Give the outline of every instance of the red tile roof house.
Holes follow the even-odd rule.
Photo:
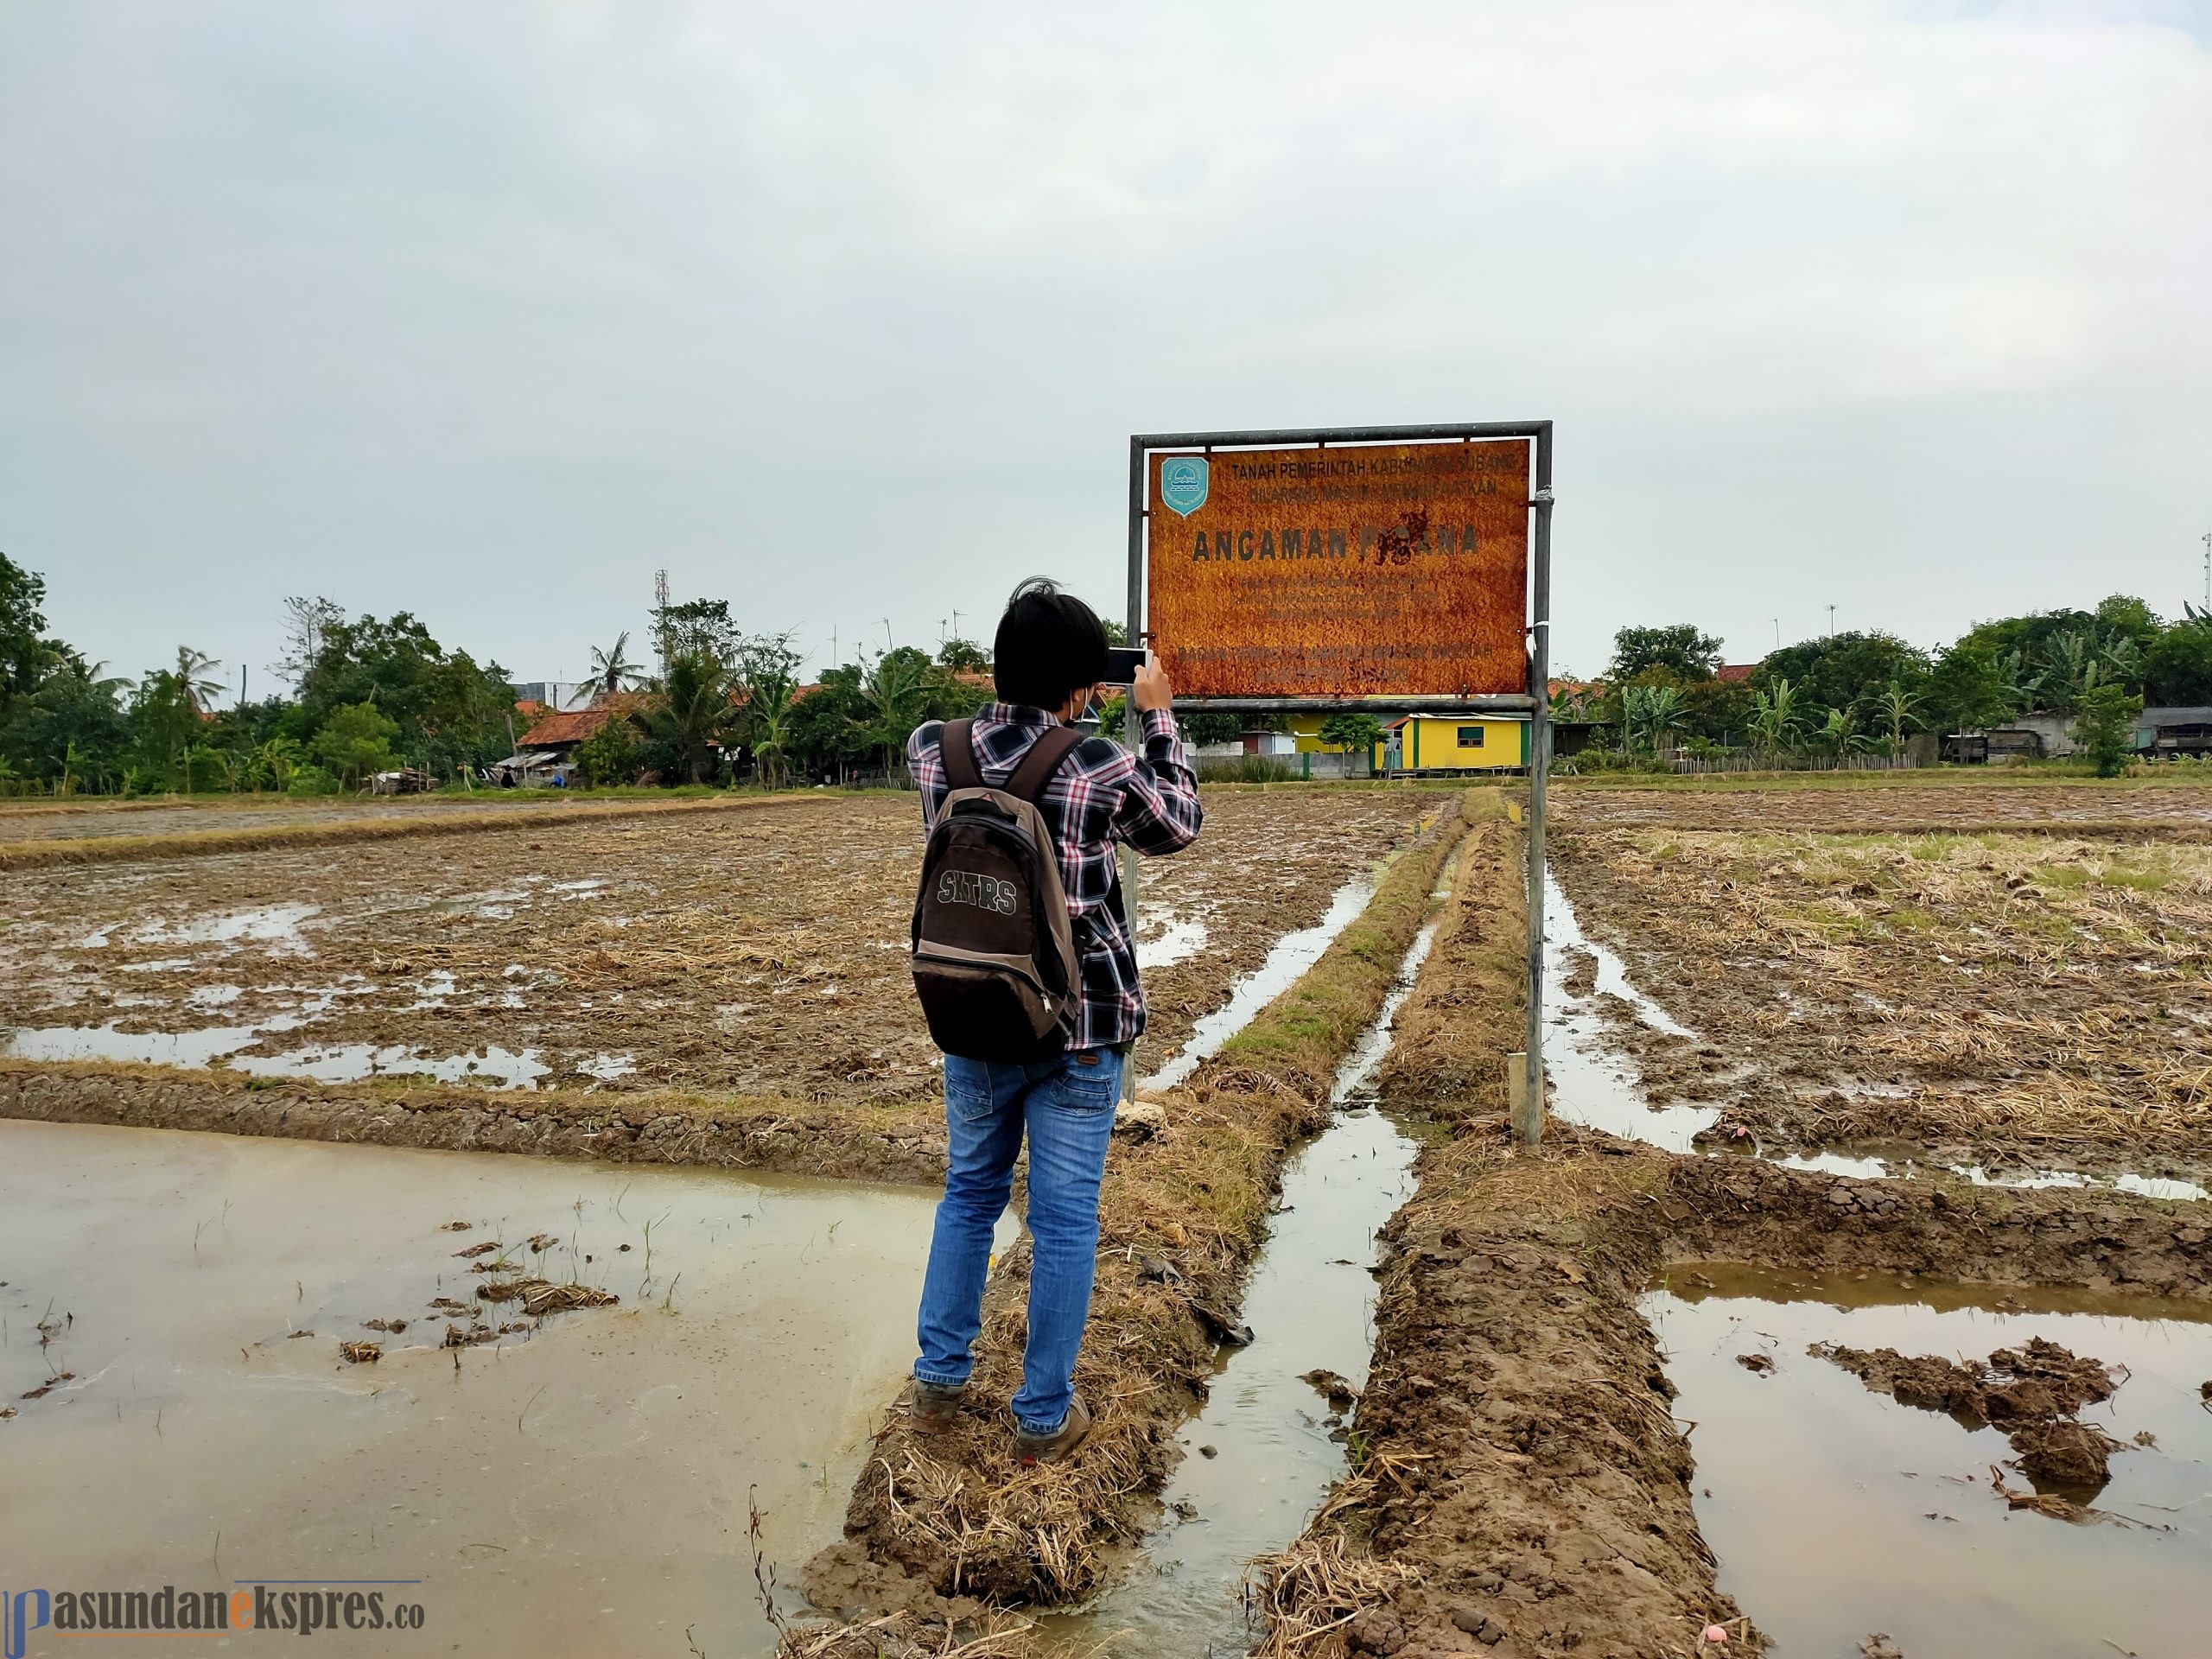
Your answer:
[[[524,785],[567,784],[573,772],[575,750],[615,717],[633,718],[646,699],[642,694],[621,693],[604,697],[585,709],[542,714],[519,739],[516,753],[486,769],[496,780],[503,771],[512,774],[515,782]]]

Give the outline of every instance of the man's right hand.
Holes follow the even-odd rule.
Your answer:
[[[1168,676],[1156,665],[1148,663],[1138,667],[1131,690],[1131,702],[1138,711],[1165,710],[1171,707],[1172,690]]]

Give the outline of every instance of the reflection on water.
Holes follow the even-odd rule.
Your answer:
[[[1185,1047],[1139,1084],[1142,1090],[1158,1091],[1179,1084],[1316,963],[1330,944],[1363,909],[1375,891],[1374,877],[1363,874],[1338,889],[1321,920],[1313,926],[1288,933],[1278,939],[1260,967],[1236,982],[1226,1005],[1198,1020]]]
[[[1374,1106],[1374,1080],[1389,1046],[1393,1022],[1433,940],[1433,922],[1419,932],[1374,1023],[1339,1070],[1331,1098],[1342,1109],[1331,1128],[1292,1160],[1285,1173],[1281,1207],[1243,1306],[1255,1338],[1248,1348],[1225,1351],[1203,1413],[1178,1435],[1184,1454],[1164,1498],[1168,1519],[1147,1542],[1147,1557],[1122,1582],[1082,1613],[1048,1619],[1046,1631],[1055,1647],[1086,1656],[1099,1649],[1124,1659],[1186,1659],[1187,1656],[1243,1654],[1251,1640],[1239,1593],[1248,1562],[1292,1542],[1345,1467],[1340,1426],[1306,1374],[1325,1370],[1363,1388],[1372,1356],[1376,1231],[1411,1193],[1416,1145]]]
[[[1551,1014],[1545,1055],[1550,1110],[1567,1121],[1681,1154],[1694,1151],[1694,1137],[1719,1119],[1719,1107],[1695,1105],[1652,1107],[1628,1073],[1634,1062],[1614,1042],[1605,1026],[1600,998],[1610,995],[1626,1003],[1644,1023],[1668,1035],[1694,1037],[1632,982],[1618,956],[1584,934],[1573,908],[1553,874],[1546,872],[1544,998]],[[1586,951],[1597,961],[1596,985],[1579,996],[1568,990],[1569,951]]]
[[[747,1493],[757,1489],[772,1557],[793,1567],[834,1537],[870,1433],[906,1369],[934,1195],[913,1189],[677,1169],[0,1120],[0,1396],[16,1414],[3,1422],[10,1583],[125,1586],[257,1579],[419,1579],[436,1652],[562,1656],[686,1652],[686,1632],[715,1659],[773,1652],[753,1599],[745,1541]],[[502,1346],[442,1351],[443,1298],[472,1306],[476,1276],[456,1251],[491,1240],[558,1282],[574,1277],[620,1295],[619,1306],[552,1315],[536,1333]],[[391,1653],[390,1639],[335,1630],[313,1643],[337,1656]],[[340,1339],[382,1340],[376,1363],[340,1363]],[[371,1319],[408,1319],[400,1334],[365,1330]],[[36,1400],[19,1397],[66,1371],[73,1375]]]
[[[1885,1631],[1905,1655],[2080,1656],[2104,1651],[2180,1656],[2204,1652],[2203,1586],[2212,1580],[2212,1426],[2198,1392],[2212,1371],[2212,1307],[2087,1292],[2039,1293],[1775,1273],[1701,1265],[1677,1267],[1643,1305],[1665,1349],[1676,1419],[1694,1425],[1695,1506],[1703,1534],[1720,1560],[1720,1582],[1788,1655],[1854,1655],[1870,1632]],[[2101,1523],[2074,1524],[2010,1509],[1991,1485],[1990,1467],[2014,1456],[2004,1434],[1900,1405],[1805,1351],[1815,1341],[1948,1357],[1982,1356],[2037,1335],[2129,1372],[2114,1397],[2081,1414],[2123,1443],[2146,1431],[2156,1443],[2113,1453],[2111,1482],[2094,1500]],[[1761,1376],[1736,1363],[1743,1354],[1770,1357],[1775,1371]],[[1991,1306],[2001,1294],[2022,1311]]]

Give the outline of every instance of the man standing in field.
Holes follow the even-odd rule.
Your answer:
[[[1150,855],[1172,855],[1196,839],[1203,818],[1194,775],[1172,718],[1168,677],[1149,664],[1138,668],[1129,696],[1145,729],[1141,758],[1103,736],[1084,737],[1043,766],[1070,739],[1052,734],[1083,716],[1107,677],[1109,645],[1103,624],[1088,606],[1041,578],[1017,588],[995,635],[995,701],[951,728],[969,749],[947,765],[944,723],[927,722],[910,737],[907,754],[932,830],[957,785],[1020,792],[1044,771],[1033,804],[1056,856],[1058,883],[1071,924],[1077,982],[1060,1015],[1061,1039],[1048,1058],[1011,1063],[945,1056],[949,1160],[919,1310],[912,1418],[918,1433],[942,1433],[956,1421],[972,1367],[994,1228],[1010,1197],[1014,1164],[1026,1136],[1029,1149],[1027,1222],[1033,1246],[1022,1384],[1011,1402],[1017,1459],[1025,1463],[1058,1460],[1082,1441],[1092,1421],[1071,1380],[1092,1294],[1101,1182],[1125,1064],[1146,1020],[1135,953],[1116,884],[1116,842]],[[991,878],[963,889],[948,874],[940,898],[992,905],[1002,885]],[[1042,743],[1038,766],[1021,764]]]

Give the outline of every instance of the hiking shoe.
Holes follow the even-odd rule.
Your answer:
[[[1092,1425],[1091,1414],[1079,1395],[1075,1395],[1059,1427],[1049,1433],[1037,1433],[1017,1426],[1014,1451],[1017,1461],[1024,1466],[1058,1461],[1073,1451],[1086,1437]]]
[[[916,1379],[913,1383],[909,1409],[911,1428],[916,1433],[932,1435],[944,1433],[955,1427],[966,1391],[964,1385],[943,1385]]]

